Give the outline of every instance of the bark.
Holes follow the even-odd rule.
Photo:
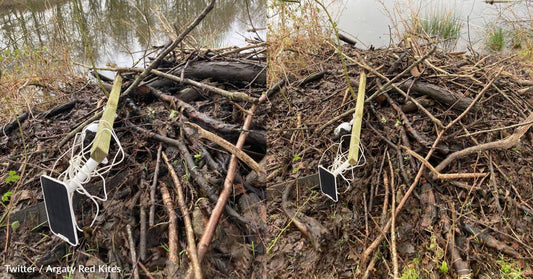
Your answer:
[[[181,78],[182,72],[184,78],[199,80],[209,79],[220,82],[239,83],[262,85],[266,85],[266,70],[264,66],[247,63],[223,61],[214,61],[210,62],[206,61],[191,62],[187,67],[180,67],[170,73]],[[163,79],[159,79],[149,83],[149,85],[158,88],[172,85],[172,81]]]
[[[426,95],[442,103],[451,106],[454,110],[462,111],[466,109],[473,101],[473,99],[466,97],[459,93],[453,92],[445,88],[435,85],[423,82],[417,81],[415,82],[411,81],[407,81],[400,86],[405,90],[410,89],[420,94]],[[471,110],[475,111],[479,110],[479,105],[476,104]]]

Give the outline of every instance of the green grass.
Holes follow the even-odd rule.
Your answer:
[[[498,29],[491,30],[488,36],[487,43],[486,43],[488,48],[493,51],[502,51],[505,45],[503,29],[501,28],[496,28]]]
[[[429,12],[424,16],[418,16],[411,18],[414,26],[414,31],[418,34],[424,36],[428,36],[437,40],[442,41],[445,48],[449,48],[455,44],[460,35],[463,23],[458,15],[456,15],[454,11],[445,11],[434,9],[433,11]]]

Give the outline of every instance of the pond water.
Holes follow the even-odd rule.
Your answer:
[[[131,66],[144,56],[146,50],[156,45],[163,45],[175,36],[174,25],[181,31],[205,8],[208,0],[46,0],[4,0],[0,12],[0,51],[28,48],[46,48],[61,54],[66,51],[76,62],[87,63],[92,59],[97,66],[112,64],[120,66]],[[185,41],[191,47],[215,47],[235,45],[239,46],[246,45],[245,38],[257,38],[266,39],[266,31],[251,32],[250,29],[258,29],[266,27],[266,0],[218,0],[210,13]]]
[[[338,3],[339,7],[338,25],[340,29],[357,39],[360,48],[376,47],[387,47],[392,40],[397,41],[399,34],[403,34],[407,27],[411,24],[413,16],[425,21],[436,14],[456,18],[459,24],[459,36],[455,46],[455,50],[465,50],[471,45],[474,50],[479,51],[485,50],[487,39],[490,33],[501,28],[508,41],[515,31],[528,27],[531,29],[533,14],[533,1],[479,0],[374,0],[344,0]]]

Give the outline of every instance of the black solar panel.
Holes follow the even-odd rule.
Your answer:
[[[319,174],[320,186],[322,193],[330,198],[336,202],[338,201],[337,186],[336,176],[328,170],[321,166],[318,167],[319,171]]]
[[[41,176],[41,183],[49,225],[52,232],[65,240],[74,246],[78,244],[78,239],[74,221],[75,219],[72,207],[72,202],[70,198],[65,184],[55,179],[45,176]]]

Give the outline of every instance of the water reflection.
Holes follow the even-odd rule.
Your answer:
[[[445,14],[450,12],[459,19],[461,27],[456,49],[464,50],[470,47],[477,51],[483,51],[488,36],[494,29],[503,28],[509,35],[523,28],[529,28],[533,14],[533,3],[529,1],[495,1],[491,4],[478,0],[405,0],[385,1],[377,0],[343,0],[338,3],[342,12],[338,20],[339,27],[357,38],[361,47],[387,47],[392,40],[398,39],[409,25],[413,15],[422,19],[426,19],[436,12]]]
[[[153,45],[161,45],[167,42],[174,34],[176,26],[180,31],[205,8],[208,0],[79,0],[63,1],[17,0],[4,0],[3,8],[0,12],[0,50],[45,47],[58,52],[70,51],[73,59],[87,63],[92,57],[97,65],[109,63],[128,66],[143,56],[143,50]],[[245,30],[255,27],[266,27],[266,0],[218,0],[213,10],[186,40],[187,44],[197,47],[213,47],[229,45],[245,45],[244,37],[256,37],[255,33],[249,33]],[[258,33],[264,40],[266,34]]]

